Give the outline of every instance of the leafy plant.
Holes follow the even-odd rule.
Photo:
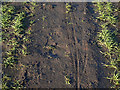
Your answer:
[[[18,57],[18,55],[22,55],[26,56],[28,54],[27,52],[27,48],[25,44],[29,42],[31,40],[27,39],[29,38],[28,35],[31,34],[31,29],[27,30],[26,31],[24,23],[26,16],[26,15],[25,11],[16,13],[16,12],[13,10],[17,8],[14,7],[9,5],[2,5],[2,12],[3,16],[2,21],[3,26],[2,24],[3,32],[2,31],[3,35],[3,43],[5,43],[8,47],[9,45],[9,50],[5,52],[5,56],[3,56],[4,60],[3,59],[3,63],[6,69],[7,66],[14,66],[15,62],[16,64],[19,58]],[[30,24],[32,25],[34,21],[31,21]],[[8,29],[9,26],[9,31]]]
[[[2,89],[9,89],[8,82],[12,79],[6,75],[3,75],[2,80]]]
[[[103,46],[104,47],[108,49],[104,52],[101,53],[105,55],[105,57],[109,58],[108,59],[108,64],[102,64],[107,67],[115,69],[114,70],[114,71],[110,77],[108,77],[106,78],[111,80],[109,81],[114,84],[112,87],[113,89],[113,87],[116,88],[120,88],[120,75],[119,62],[118,64],[120,56],[119,53],[120,55],[120,47],[118,47],[119,45],[119,43],[115,41],[115,36],[117,32],[118,34],[116,26],[117,20],[116,16],[113,14],[118,10],[114,9],[113,10],[113,6],[111,2],[103,3],[105,2],[96,2],[98,3],[94,6],[98,7],[96,9],[97,12],[98,10],[99,16],[97,18],[101,20],[102,24],[100,25],[102,29],[99,33],[98,31],[98,41],[99,45]],[[108,29],[108,26],[111,25],[115,27],[116,29],[116,31],[112,31]]]
[[[114,47],[115,46],[118,44],[114,41],[114,37],[112,36],[114,36],[112,32],[109,32],[111,31],[107,29],[107,27],[106,27],[104,28],[102,29],[104,30],[100,30],[102,31],[98,33],[99,40],[98,38],[98,40],[100,44],[105,46],[109,51],[113,51],[112,50]]]
[[[5,66],[5,68],[9,65],[10,66],[14,66],[15,60],[16,58],[14,56],[10,56],[6,58],[4,58],[3,62]]]
[[[70,85],[71,83],[70,84],[71,80],[70,77],[66,75],[65,78],[65,80],[66,84]]]
[[[14,31],[22,30],[19,28],[23,28],[23,23],[22,23],[25,17],[24,15],[26,14],[23,12],[19,13],[21,14],[15,14],[17,15],[13,21],[14,24],[11,26],[16,30]]]
[[[97,2],[96,7],[98,8],[95,10],[99,12],[99,16],[97,18],[103,21],[108,22],[108,24],[110,24],[114,26],[116,25],[117,19],[115,15],[113,14],[116,13],[117,9],[113,9],[113,6],[111,2],[103,3],[105,2]]]
[[[36,20],[31,20],[30,23],[31,26],[35,21]]]
[[[46,18],[46,16],[43,16],[42,19],[44,22]]]
[[[71,11],[72,5],[71,7],[70,3],[66,3],[66,10],[67,8],[66,13],[69,13]]]
[[[108,77],[106,78],[110,80],[111,83],[112,81],[114,85],[110,88],[119,88],[120,86],[120,72],[118,71],[117,73],[115,70],[112,76],[113,77]]]
[[[2,21],[1,25],[2,23],[2,28],[7,29],[9,26],[10,28],[10,25],[12,17],[11,15],[14,13],[14,9],[16,9],[12,6],[6,5],[2,5]]]
[[[18,90],[21,88],[23,88],[23,85],[20,84],[20,80],[12,80],[11,77],[3,74],[2,81],[2,90],[8,90],[12,89],[15,90],[13,89]]]
[[[26,11],[22,11],[21,13],[21,9],[19,12],[15,12],[16,8],[17,7],[12,6],[7,3],[3,5],[2,6],[2,23],[1,21],[2,25],[2,40],[4,44],[5,46],[6,44],[7,50],[6,49],[4,53],[3,51],[3,64],[4,68],[7,68],[9,66],[10,68],[14,67],[20,58],[20,55],[26,56],[28,54],[27,49],[27,44],[31,41],[29,40],[29,36],[31,33],[31,29],[29,29],[27,30],[28,27],[24,27],[26,26],[24,24],[27,16],[26,15]],[[9,76],[5,75],[3,75],[2,82],[3,82],[2,85],[2,89],[5,90],[13,89],[13,90],[15,89],[16,90],[22,87],[23,87],[20,82],[19,80],[12,80],[14,79]],[[29,22],[29,23],[33,24],[33,21]]]
[[[20,90],[18,89],[23,88],[23,85],[20,84],[20,80],[15,80],[13,83],[12,88],[16,90]]]

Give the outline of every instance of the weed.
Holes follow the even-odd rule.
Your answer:
[[[30,7],[30,9],[33,13],[35,9],[35,7]]]
[[[70,52],[65,52],[65,56],[68,57],[70,56]]]
[[[66,84],[71,85],[70,81],[71,83],[71,81],[70,77],[66,75],[65,78],[65,80]]]
[[[29,16],[32,17],[35,15],[32,13],[30,13]]]
[[[80,20],[83,22],[84,22],[84,20]]]
[[[44,22],[46,18],[46,16],[43,16],[42,19]]]
[[[45,48],[49,50],[55,50],[57,48],[53,45],[48,45],[50,46],[46,46],[42,47]]]
[[[30,2],[31,5],[36,6],[37,6],[37,3],[35,2]]]
[[[70,25],[70,24],[74,24],[73,23],[69,22],[66,22]]]
[[[36,20],[31,20],[30,23],[31,26],[35,21]]]
[[[12,81],[11,77],[6,75],[3,75],[2,80],[2,89],[5,90],[13,89],[14,90],[14,89],[17,90],[21,88],[23,88],[23,86],[21,85],[19,80],[16,80]]]
[[[20,84],[20,80],[15,80],[13,83],[12,88],[16,90],[20,90],[18,89],[22,88],[24,87]]]
[[[44,22],[46,18],[46,16],[42,16],[42,21]],[[46,26],[42,26],[43,30],[45,27]]]
[[[71,7],[70,3],[66,3],[66,10],[67,8],[66,13],[69,13],[71,11],[72,5]]]

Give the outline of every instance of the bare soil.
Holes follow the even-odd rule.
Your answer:
[[[36,6],[35,11],[35,16],[30,19],[35,20],[35,22],[33,26],[32,25],[31,43],[27,46],[30,53],[29,55],[25,56],[21,56],[21,58],[18,63],[16,67],[19,70],[9,69],[10,68],[5,69],[5,72],[9,74],[15,79],[20,80],[23,85],[24,86],[28,88],[109,88],[110,86],[110,82],[105,77],[108,75],[109,71],[108,69],[102,66],[102,63],[105,63],[106,60],[100,52],[100,47],[98,47],[96,40],[97,40],[96,36],[99,29],[100,29],[98,20],[97,22],[95,16],[97,15],[94,11],[93,9],[94,7],[92,3],[85,3],[81,2],[77,3],[72,3],[72,11],[68,14],[66,14],[66,12],[65,3],[44,3],[40,2],[42,3],[37,3],[38,6]],[[65,75],[70,76],[71,82],[70,80],[71,85],[67,85],[65,81]],[[45,20],[42,19],[45,18]]]

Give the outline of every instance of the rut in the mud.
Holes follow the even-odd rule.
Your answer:
[[[105,88],[110,87],[109,81],[108,80],[104,78],[107,74],[106,69],[100,64],[105,61],[104,60],[99,52],[99,49],[96,44],[96,33],[99,27],[95,21],[93,16],[92,7],[93,7],[91,3],[86,3],[80,2],[82,3],[72,3],[73,8],[72,12],[69,13],[71,14],[66,14],[65,3],[45,3],[45,6],[43,6],[43,3],[38,3],[38,5],[35,10],[36,10],[35,16],[31,19],[36,20],[36,21],[33,27],[32,28],[33,31],[31,36],[32,42],[29,46],[29,50],[31,54],[25,57],[23,57],[20,61],[19,66],[22,64],[26,66],[27,67],[22,67],[19,69],[19,73],[15,77],[23,81],[24,86],[31,88],[76,88],[74,87],[81,88]],[[71,80],[70,85],[67,85],[65,81],[65,77],[66,75],[70,77]]]

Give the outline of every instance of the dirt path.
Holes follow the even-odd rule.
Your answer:
[[[31,88],[76,88],[74,87],[81,88],[106,88],[110,86],[109,81],[104,78],[107,74],[106,69],[100,64],[105,60],[99,52],[99,49],[96,44],[96,33],[98,29],[98,26],[94,19],[93,14],[90,10],[92,8],[92,4],[90,3],[72,3],[73,9],[73,10],[70,14],[66,14],[65,3],[45,3],[45,7],[43,3],[39,3],[35,10],[36,10],[36,15],[35,13],[35,17],[31,18],[36,21],[32,28],[33,32],[31,36],[32,43],[28,46],[31,53],[31,54],[21,59],[18,67],[20,67],[19,71],[16,75],[16,78],[21,80],[22,81],[24,86]],[[70,77],[71,81],[69,86],[65,82],[65,77],[66,75]],[[68,19],[65,18],[68,17]]]

